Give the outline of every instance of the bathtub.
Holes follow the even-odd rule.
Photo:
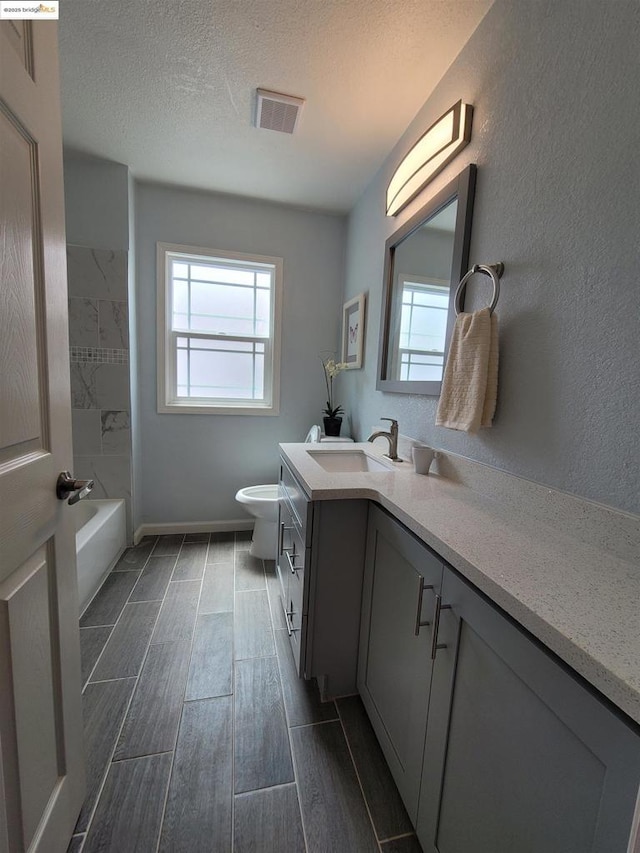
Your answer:
[[[76,537],[77,571],[80,612],[81,614],[100,587],[105,577],[111,570],[126,547],[125,501],[121,500],[86,500],[78,502],[73,509],[75,517]]]

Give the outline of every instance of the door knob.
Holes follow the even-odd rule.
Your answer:
[[[68,504],[73,505],[86,496],[94,487],[94,480],[77,480],[67,471],[59,474],[56,484],[56,495],[59,500],[66,500],[68,497]]]

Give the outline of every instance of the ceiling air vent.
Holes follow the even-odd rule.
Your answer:
[[[256,127],[291,134],[295,130],[304,101],[303,99],[262,89],[257,89],[257,104]]]

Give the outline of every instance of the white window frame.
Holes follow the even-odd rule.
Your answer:
[[[280,389],[281,323],[283,278],[283,258],[214,250],[207,248],[158,242],[157,247],[157,409],[159,413],[188,414],[254,415],[279,415]],[[216,260],[240,264],[248,262],[254,265],[265,265],[273,270],[273,297],[271,303],[271,337],[265,340],[265,401],[252,402],[244,399],[239,401],[214,399],[208,403],[206,398],[177,399],[176,354],[177,336],[189,338],[189,334],[172,332],[170,259],[181,256],[186,259],[207,261]],[[234,341],[234,336],[223,336],[197,332],[192,336],[213,339],[224,337]]]
[[[442,357],[443,361],[442,368],[444,372],[444,351],[434,350],[423,350],[408,348],[401,348],[400,343],[400,334],[402,310],[404,304],[402,300],[404,293],[404,284],[418,286],[414,289],[427,290],[431,288],[448,292],[451,286],[450,281],[431,277],[424,277],[415,275],[399,273],[396,280],[396,287],[401,296],[399,305],[398,324],[398,345],[395,356],[393,368],[396,379],[400,379],[402,371],[402,354],[407,354],[410,360],[412,355],[423,356],[433,356]],[[432,381],[430,380],[416,380],[420,381]]]

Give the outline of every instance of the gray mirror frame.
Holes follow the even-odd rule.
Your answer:
[[[378,366],[376,389],[382,391],[400,393],[440,396],[442,381],[407,381],[386,378],[389,349],[389,327],[391,319],[391,303],[393,292],[394,259],[396,247],[411,234],[457,197],[458,203],[455,228],[448,315],[445,342],[445,363],[455,319],[454,297],[457,285],[468,269],[471,228],[477,169],[476,164],[469,164],[464,170],[387,239],[385,245],[384,282],[379,343]]]

